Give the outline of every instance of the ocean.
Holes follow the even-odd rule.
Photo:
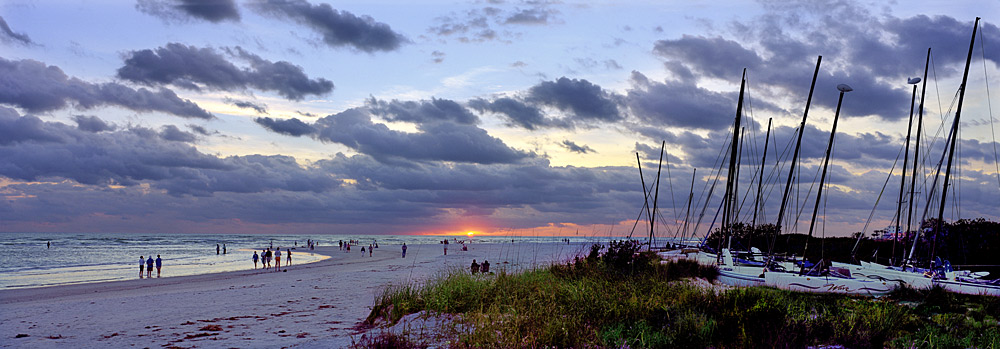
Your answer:
[[[301,235],[287,234],[275,235],[201,234],[159,234],[155,235],[96,233],[0,233],[0,289],[31,288],[71,284],[138,279],[138,258],[160,255],[163,265],[161,277],[171,277],[253,269],[252,253],[271,246],[292,250],[293,265],[318,261],[326,257],[308,252],[306,245],[309,238],[323,246],[337,245],[340,240],[358,240],[364,245],[377,242],[381,249],[389,248],[396,253],[400,244],[433,244],[445,239],[457,238],[478,243],[503,243],[514,239],[518,242],[561,242],[565,237],[575,242],[607,241],[612,238],[588,237],[491,236],[485,237],[410,235]],[[226,254],[216,254],[216,244],[226,246]]]

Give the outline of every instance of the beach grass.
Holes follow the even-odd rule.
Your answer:
[[[722,289],[700,286],[690,278],[714,279],[718,270],[685,260],[661,264],[653,254],[636,252],[638,246],[612,243],[608,248],[598,247],[587,256],[565,263],[518,273],[508,273],[502,269],[492,275],[473,275],[455,269],[425,284],[388,287],[376,299],[367,322],[383,321],[392,325],[405,315],[426,311],[431,314],[453,314],[458,326],[450,326],[451,345],[461,347],[723,347],[728,348],[801,347],[821,345],[839,345],[851,348],[888,347],[942,348],[963,347],[1000,348],[1000,298],[951,294],[939,288],[925,290],[899,289],[889,296],[876,299],[826,294],[799,293],[764,287]],[[393,335],[392,341],[402,341],[421,348],[422,338]]]

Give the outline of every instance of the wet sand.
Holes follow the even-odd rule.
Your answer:
[[[348,347],[364,330],[360,324],[367,316],[376,295],[388,285],[423,282],[441,273],[458,268],[467,272],[472,260],[490,260],[492,272],[503,268],[513,271],[570,259],[586,252],[587,244],[537,243],[473,244],[468,245],[470,251],[461,251],[461,245],[450,243],[447,256],[443,255],[443,245],[409,245],[406,258],[401,258],[400,245],[381,245],[371,257],[361,255],[360,248],[352,248],[351,253],[342,252],[337,246],[323,246],[311,252],[327,255],[332,258],[309,264],[291,265],[279,272],[256,270],[176,277],[171,277],[0,291],[0,346],[22,348],[77,347],[184,347]]]

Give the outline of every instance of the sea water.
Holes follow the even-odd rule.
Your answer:
[[[314,262],[326,257],[310,253],[306,244],[311,240],[323,246],[337,245],[341,241],[355,240],[364,245],[378,243],[380,247],[376,254],[383,250],[397,252],[400,244],[433,244],[445,239],[467,241],[475,243],[536,242],[544,243],[561,242],[565,238],[575,242],[606,241],[610,238],[580,237],[497,236],[482,237],[414,235],[294,235],[290,234],[272,235],[204,234],[128,234],[94,233],[79,234],[65,233],[0,233],[0,289],[29,288],[85,283],[138,279],[138,259],[159,256],[162,260],[162,277],[170,277],[254,269],[252,254],[270,247],[292,250],[292,265]],[[224,245],[226,254],[221,253]],[[152,275],[156,277],[155,268]]]

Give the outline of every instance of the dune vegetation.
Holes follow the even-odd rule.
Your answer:
[[[636,242],[622,241],[592,248],[589,255],[570,262],[519,273],[507,273],[502,269],[491,275],[473,275],[456,269],[424,284],[387,287],[376,299],[367,322],[393,324],[406,315],[421,312],[452,315],[453,326],[441,329],[448,339],[446,345],[454,347],[637,347],[648,348],[703,347],[735,348],[796,347],[835,345],[851,348],[881,347],[920,348],[1000,348],[1000,298],[953,294],[939,288],[923,290],[900,288],[887,297],[875,298],[792,292],[764,287],[738,288],[714,287],[696,280],[714,280],[718,270],[684,260],[662,263],[652,253],[639,253]],[[430,344],[442,345],[416,333],[382,331],[359,344],[366,347],[424,347]]]

